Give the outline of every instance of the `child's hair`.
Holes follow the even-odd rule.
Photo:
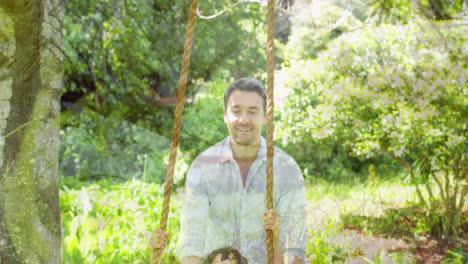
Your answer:
[[[248,264],[247,259],[242,256],[235,248],[231,247],[223,247],[225,248],[220,248],[213,251],[208,255],[203,263],[204,264],[212,264],[217,255],[221,255],[221,260],[235,260],[239,264]]]

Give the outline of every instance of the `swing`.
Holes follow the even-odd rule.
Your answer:
[[[160,229],[166,231],[173,181],[175,162],[177,155],[177,150],[181,127],[182,115],[184,104],[187,81],[194,33],[194,28],[197,15],[198,0],[190,0],[190,5],[183,56],[182,68],[178,85],[177,101],[176,106],[169,161],[164,191],[164,197],[160,221]],[[274,100],[273,102],[274,79],[274,0],[268,0],[268,20],[267,57],[267,111],[266,115],[267,119],[267,163],[266,170],[267,174],[266,197],[267,210],[273,209],[273,152],[274,148],[273,141],[273,133],[274,127],[273,120]],[[273,264],[274,257],[273,240],[273,235],[272,231],[267,231],[267,240],[268,264]],[[151,254],[151,264],[159,264],[161,255]]]

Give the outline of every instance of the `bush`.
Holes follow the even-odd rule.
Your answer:
[[[101,116],[85,108],[79,116],[72,117],[75,123],[80,124],[76,127],[70,126],[61,128],[60,167],[65,176],[71,176],[83,180],[109,177],[123,180],[135,178],[158,183],[165,182],[170,144],[170,140],[151,131],[137,126],[136,125],[112,116],[106,117]],[[188,166],[182,153],[178,159],[176,171],[177,178],[181,178]]]
[[[203,84],[203,90],[198,94],[195,102],[191,105],[187,105],[184,111],[184,115],[182,123],[182,127],[180,145],[183,151],[190,153],[190,163],[199,154],[216,143],[224,139],[229,133],[223,119],[223,99],[224,91],[229,83],[217,82]]]
[[[298,142],[310,148],[321,146],[315,150],[318,154],[323,146],[329,146],[325,152],[333,150],[333,146],[340,146],[333,156],[348,155],[355,158],[353,163],[358,167],[367,160],[378,159],[384,155],[391,158],[405,168],[413,182],[422,182],[430,198],[426,200],[418,186],[417,193],[422,204],[444,212],[444,236],[451,239],[458,236],[462,208],[467,198],[468,188],[466,181],[468,162],[466,139],[466,119],[468,115],[466,96],[468,68],[466,43],[468,35],[465,28],[457,26],[455,22],[434,24],[426,21],[414,21],[405,26],[390,26],[368,27],[364,30],[344,35],[331,43],[330,47],[315,60],[291,61],[284,74],[282,112],[278,123],[280,137],[285,145]],[[440,189],[436,192],[432,190],[434,185]]]

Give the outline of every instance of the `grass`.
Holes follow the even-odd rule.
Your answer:
[[[134,180],[120,183],[104,180],[76,188],[79,184],[73,180],[67,179],[61,183],[60,197],[63,232],[63,241],[62,254],[64,263],[149,263],[149,255],[147,243],[152,230],[159,225],[159,220],[163,189],[161,185]],[[179,228],[179,208],[176,204],[170,210],[168,227],[170,234],[170,239],[167,252],[163,258],[162,263],[177,263],[173,252],[175,246],[173,241],[177,236]]]
[[[393,181],[389,181],[371,184],[357,182],[337,183],[316,179],[309,183],[306,189],[306,195],[308,202],[309,228],[310,236],[307,254],[310,263],[342,263],[346,262],[373,263],[409,263],[413,261],[410,253],[398,251],[388,252],[382,252],[366,244],[366,236],[361,233],[347,230],[343,219],[343,215],[381,216],[387,208],[398,208],[415,199],[414,192],[414,187]],[[368,239],[371,243],[386,241],[378,238]],[[395,245],[400,245],[402,241],[389,241]]]
[[[415,263],[414,251],[417,244],[413,243],[416,238],[427,233],[427,226],[415,220],[405,230],[405,217],[425,217],[421,215],[409,215],[413,212],[410,206],[416,199],[413,186],[392,181],[371,184],[357,183],[334,183],[316,179],[306,185],[306,189],[309,230],[308,248],[306,253],[309,263],[343,263],[347,262],[370,263]],[[162,186],[135,180],[123,182],[115,182],[104,180],[92,183],[85,183],[69,178],[62,178],[60,192],[63,232],[63,263],[149,263],[149,255],[147,244],[151,230],[158,226],[162,197]],[[175,256],[174,248],[179,229],[180,195],[175,194],[172,201],[169,225],[170,241],[162,263],[179,263]],[[446,255],[446,263],[463,263],[466,259],[466,252],[458,248],[450,248]],[[403,232],[410,239],[403,241],[391,238],[392,233]]]
[[[436,263],[468,263],[468,257],[466,245],[451,246],[443,244],[441,239],[433,234],[441,226],[440,219],[440,213],[430,213],[421,209],[418,205],[414,186],[393,180],[369,184],[357,182],[335,183],[317,179],[311,182],[306,188],[307,192],[309,218],[310,242],[308,253],[311,263],[336,263],[357,261],[359,263],[421,263],[421,256],[428,257],[423,262],[434,259]],[[468,217],[466,217],[462,230],[468,231]]]
[[[393,181],[382,182],[378,184],[369,185],[364,183],[355,183],[351,182],[345,183],[334,183],[319,179],[311,181],[306,188],[306,196],[309,204],[310,220],[313,229],[315,223],[319,223],[319,227],[326,225],[323,221],[328,221],[339,222],[340,215],[357,213],[355,214],[378,216],[382,214],[385,209],[390,208],[397,208],[403,206],[409,202],[415,200],[414,187]]]

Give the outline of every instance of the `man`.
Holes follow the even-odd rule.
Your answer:
[[[274,210],[266,212],[265,192],[266,188],[266,141],[261,135],[261,130],[266,121],[266,94],[264,85],[252,78],[241,78],[229,86],[224,95],[224,121],[227,125],[230,135],[198,156],[191,165],[186,178],[185,194],[181,216],[181,228],[176,250],[183,264],[202,263],[202,258],[217,248],[230,246],[236,249],[251,263],[263,264],[267,263],[266,235],[265,230],[275,230],[273,222],[279,222],[279,243],[274,243],[282,249],[275,252],[281,256],[284,252],[288,257],[288,263],[304,263],[307,240],[304,181],[298,165],[291,157],[279,149],[275,148],[274,155]]]

